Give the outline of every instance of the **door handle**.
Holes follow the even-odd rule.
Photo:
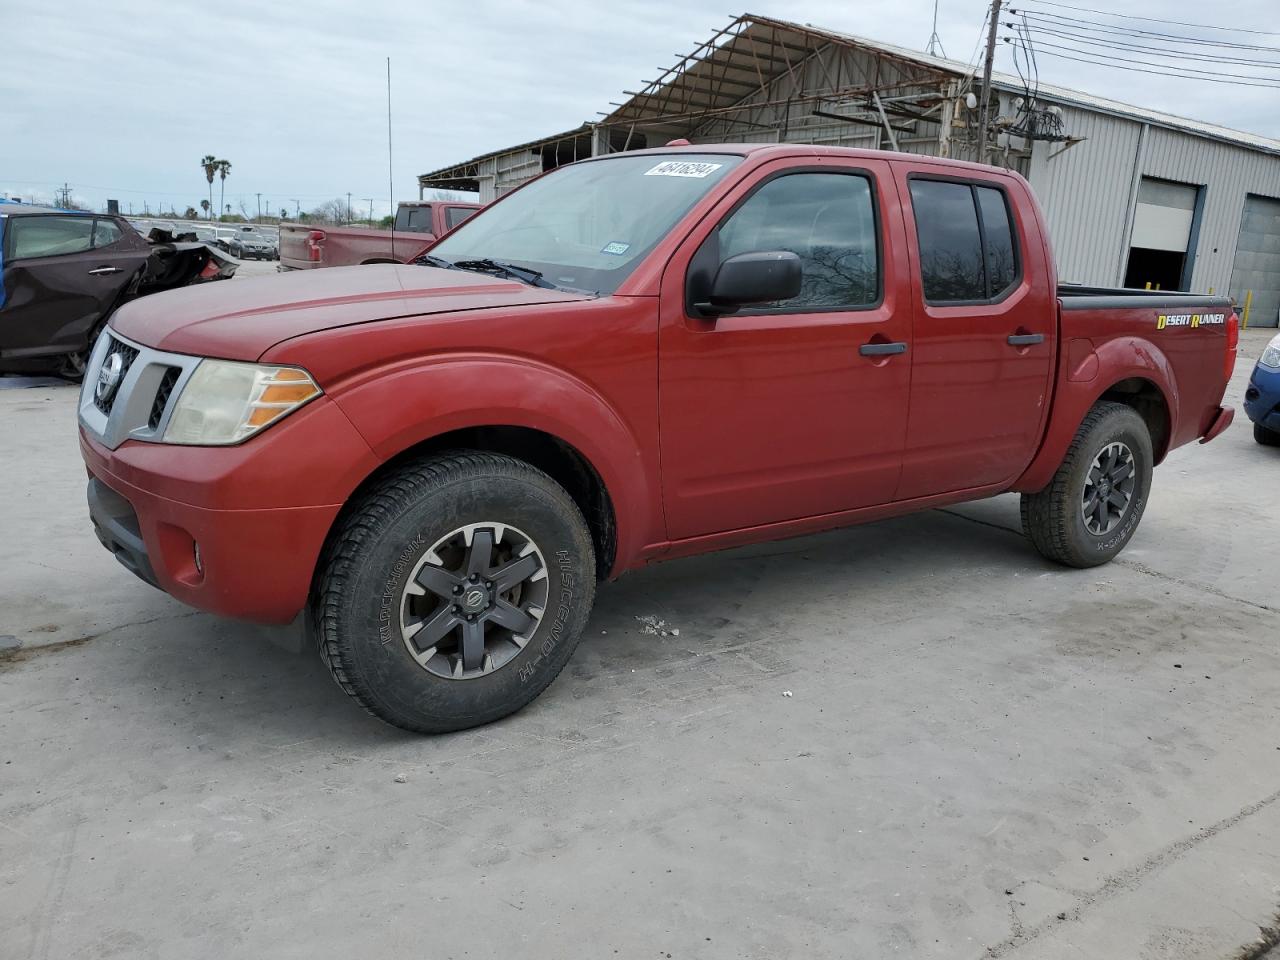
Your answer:
[[[109,275],[121,272],[121,268],[110,266],[103,266],[91,270],[87,273],[92,276],[98,276]]]
[[[872,342],[863,345],[858,349],[861,356],[885,356],[906,353],[908,344],[904,342]]]
[[[1043,334],[1017,334],[1011,335],[1007,338],[1008,344],[1014,346],[1026,346],[1038,344],[1043,342],[1045,338]]]

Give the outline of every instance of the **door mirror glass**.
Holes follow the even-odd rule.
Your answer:
[[[789,300],[799,295],[803,278],[800,258],[792,251],[756,251],[731,256],[720,264],[713,282],[709,303],[697,305],[705,313],[727,313],[744,306]]]

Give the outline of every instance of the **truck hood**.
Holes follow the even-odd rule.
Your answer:
[[[144,345],[172,352],[237,360],[255,361],[274,345],[299,336],[335,328],[392,318],[584,300],[590,295],[528,286],[521,282],[474,273],[414,265],[378,264],[293,272],[227,281],[171,291],[128,303],[115,313],[110,325],[124,336]]]

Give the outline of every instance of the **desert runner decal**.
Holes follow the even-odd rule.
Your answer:
[[[1159,315],[1157,319],[1157,329],[1161,330],[1170,327],[1184,326],[1193,328],[1201,326],[1225,324],[1225,314],[1217,314],[1181,314]]]

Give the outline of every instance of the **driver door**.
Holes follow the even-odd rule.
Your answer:
[[[889,503],[899,479],[905,439],[910,372],[911,304],[899,300],[898,264],[906,264],[900,205],[887,163],[807,158],[766,165],[734,189],[677,252],[663,277],[659,342],[659,400],[663,495],[669,539],[676,540]],[[764,250],[790,250],[800,256],[805,280],[795,299],[707,318],[688,301],[686,277],[711,259],[711,271],[730,255]]]

